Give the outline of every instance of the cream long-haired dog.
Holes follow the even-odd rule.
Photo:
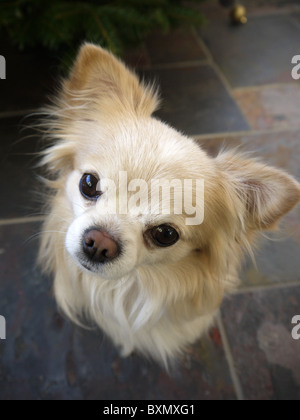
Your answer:
[[[210,158],[193,139],[184,136],[152,116],[158,105],[158,97],[154,88],[144,84],[113,55],[99,47],[91,44],[83,44],[69,77],[62,84],[61,90],[53,106],[48,109],[47,132],[53,140],[44,153],[42,164],[47,166],[49,182],[53,192],[48,200],[49,210],[44,226],[39,259],[43,267],[54,274],[55,297],[61,309],[75,322],[83,324],[87,319],[100,326],[126,356],[133,351],[152,357],[166,365],[188,345],[200,337],[211,325],[224,295],[234,289],[238,283],[238,271],[243,254],[249,252],[261,231],[275,229],[280,219],[300,201],[300,185],[286,173],[234,152],[221,153],[217,158]],[[150,198],[149,190],[154,180],[181,181],[187,190],[183,195],[174,187],[172,195],[159,194],[157,203]],[[167,205],[189,195],[193,195],[189,206],[182,206],[182,213]],[[202,213],[201,223],[191,223],[191,208]],[[197,186],[205,189],[198,201]],[[203,180],[199,185],[185,180]],[[136,189],[136,180],[143,180]]]

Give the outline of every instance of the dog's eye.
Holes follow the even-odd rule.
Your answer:
[[[179,239],[179,235],[177,231],[172,227],[167,225],[162,225],[157,227],[156,227],[151,230],[151,234],[155,244],[161,247],[168,247],[174,245]]]
[[[92,200],[96,200],[100,197],[101,193],[97,187],[99,182],[98,177],[97,179],[95,175],[89,174],[84,174],[81,179],[80,182],[80,186],[79,184],[81,194],[87,199]]]

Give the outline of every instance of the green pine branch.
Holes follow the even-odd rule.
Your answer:
[[[116,53],[122,53],[128,45],[132,46],[139,43],[155,28],[160,28],[166,31],[172,27],[183,25],[200,25],[203,21],[203,16],[194,6],[204,0],[189,0],[189,4],[182,0],[90,0],[86,1],[58,0],[0,0],[0,30],[7,33],[12,43],[22,49],[28,47],[41,46],[53,50],[57,50],[61,48],[73,48],[84,40],[101,44]]]

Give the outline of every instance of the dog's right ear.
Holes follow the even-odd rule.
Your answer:
[[[127,112],[133,113],[142,116],[150,116],[157,108],[159,103],[158,94],[154,87],[141,82],[136,75],[111,53],[98,46],[86,42],[80,49],[69,77],[63,84],[64,99],[67,100],[70,106],[74,106],[75,102],[79,106],[94,107],[98,111],[106,113]]]

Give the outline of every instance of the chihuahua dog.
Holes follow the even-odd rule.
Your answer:
[[[101,47],[86,43],[81,48],[68,78],[63,81],[59,93],[47,111],[46,125],[52,141],[43,153],[42,163],[47,169],[47,178],[52,192],[48,196],[48,211],[44,225],[39,259],[44,269],[54,274],[54,293],[59,306],[70,319],[82,326],[87,321],[101,327],[125,356],[134,351],[153,358],[165,365],[179,356],[185,348],[209,329],[225,294],[230,293],[238,285],[238,271],[244,254],[251,251],[258,237],[263,231],[276,229],[279,220],[300,201],[300,185],[288,174],[234,151],[221,153],[215,158],[210,157],[194,140],[179,133],[152,115],[159,105],[158,94],[154,87],[143,82],[119,60]]]

